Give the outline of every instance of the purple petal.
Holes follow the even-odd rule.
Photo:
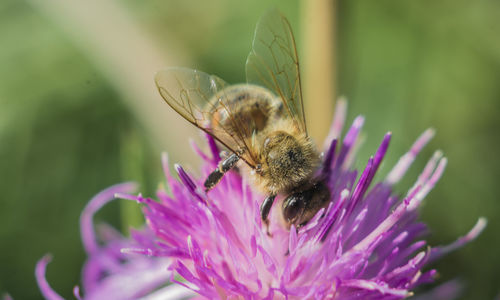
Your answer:
[[[216,143],[214,138],[211,135],[207,134],[205,135],[207,140],[210,150],[211,150],[213,163],[216,164],[220,161],[220,151]]]
[[[392,185],[400,181],[400,180],[404,175],[415,159],[418,154],[422,149],[432,138],[435,134],[435,131],[432,129],[427,129],[417,140],[412,146],[408,152],[402,156],[387,176],[385,180],[388,184]]]
[[[353,146],[358,137],[359,134],[364,123],[364,117],[360,116],[358,116],[353,122],[353,124],[349,130],[345,137],[339,154],[336,160],[336,166],[339,167],[343,165],[347,156],[352,149]]]
[[[481,217],[470,231],[464,236],[459,238],[453,243],[446,246],[436,247],[432,249],[431,259],[429,260],[433,261],[447,254],[460,248],[477,238],[480,234],[485,228],[487,224],[487,218]]]
[[[37,283],[44,297],[49,300],[62,300],[65,298],[63,298],[56,292],[51,288],[47,281],[45,276],[46,272],[46,268],[48,264],[51,260],[51,256],[50,255],[46,255],[41,259],[39,260],[36,266],[35,272],[35,276],[37,281]]]
[[[115,185],[101,192],[91,199],[84,209],[80,217],[80,226],[82,242],[87,253],[90,254],[96,251],[99,247],[95,237],[95,233],[92,220],[95,213],[103,206],[109,202],[115,199],[115,194],[120,193],[129,193],[133,192],[136,188],[136,184],[132,183],[125,183],[121,184]]]
[[[347,112],[347,101],[344,97],[340,97],[337,101],[335,108],[335,112],[334,117],[332,123],[330,127],[329,133],[325,141],[323,148],[326,149],[330,146],[329,142],[340,137],[341,132],[344,125]]]
[[[354,279],[350,280],[346,280],[342,282],[342,286],[360,289],[363,289],[371,291],[375,291],[383,295],[389,295],[401,297],[407,297],[412,294],[408,290],[404,289],[391,288],[385,284],[372,281],[368,280],[358,279]]]

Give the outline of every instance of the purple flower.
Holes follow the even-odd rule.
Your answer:
[[[388,149],[391,133],[386,134],[379,148],[360,174],[351,168],[359,135],[364,119],[357,117],[341,143],[338,139],[345,119],[346,103],[340,100],[327,142],[321,171],[327,178],[326,182],[332,194],[330,205],[320,210],[304,227],[287,229],[283,221],[278,200],[270,212],[270,236],[261,220],[259,206],[265,196],[257,192],[245,178],[233,171],[226,174],[221,182],[207,194],[203,190],[203,181],[219,162],[219,149],[209,136],[210,156],[194,145],[194,149],[203,159],[202,176],[195,178],[179,166],[175,166],[180,180],[176,180],[169,172],[167,156],[162,159],[167,189],[160,189],[157,194],[158,200],[130,195],[130,184],[116,186],[104,191],[91,201],[82,216],[82,236],[89,259],[83,271],[83,283],[85,299],[129,299],[147,295],[146,299],[174,299],[179,293],[188,297],[187,289],[209,299],[400,299],[410,296],[416,287],[434,280],[436,270],[426,268],[429,264],[443,255],[462,246],[477,237],[487,223],[482,217],[468,234],[448,246],[430,247],[423,238],[427,233],[426,225],[418,221],[418,207],[442,175],[447,161],[438,151],[429,161],[411,189],[402,198],[393,192],[392,186],[401,179],[422,148],[435,134],[431,129],[424,132],[381,182],[371,183]],[[104,230],[105,246],[99,246],[96,241],[91,220],[93,213],[116,193],[118,197],[137,201],[142,204],[148,230],[132,232],[133,240],[125,239],[108,228]],[[46,299],[60,299],[45,282],[44,273],[48,258],[43,258],[37,266],[37,279]],[[436,299],[436,295],[455,295],[457,283],[453,282],[429,294],[429,298]],[[168,278],[176,284],[165,286]]]
[[[103,245],[98,243],[92,220],[94,214],[104,205],[114,199],[115,193],[129,193],[135,191],[135,184],[127,183],[113,186],[96,195],[88,204],[82,214],[80,220],[82,241],[88,257],[82,271],[82,280],[84,297],[80,296],[80,289],[77,285],[74,289],[74,294],[77,299],[99,299],[114,300],[135,299],[149,294],[151,300],[155,299],[153,291],[158,288],[164,286],[171,274],[167,271],[165,266],[170,260],[166,258],[158,258],[141,255],[130,255],[122,252],[123,248],[135,247],[139,244],[153,246],[154,235],[148,230],[132,230],[131,234],[134,239],[126,239],[112,227],[105,225],[101,226],[98,231]],[[50,255],[47,255],[38,262],[35,272],[39,287],[45,299],[57,300],[64,299],[51,288],[45,278],[46,266],[51,259]],[[184,288],[180,289],[174,286],[169,286],[155,293],[176,293],[180,296],[189,294]]]

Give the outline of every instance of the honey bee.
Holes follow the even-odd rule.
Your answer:
[[[207,192],[215,186],[229,170],[236,166],[239,161],[243,161],[250,176],[258,188],[268,196],[263,200],[260,210],[263,223],[269,225],[268,217],[270,210],[277,195],[283,195],[282,214],[287,225],[302,226],[315,215],[318,210],[328,204],[331,193],[322,178],[316,175],[321,161],[320,155],[313,142],[307,133],[301,88],[298,57],[291,27],[287,19],[274,9],[262,17],[257,25],[251,51],[246,62],[247,84],[229,85],[216,76],[199,71],[183,68],[171,68],[158,72],[155,79],[159,91],[164,100],[178,113],[188,121],[213,137],[231,152],[206,179],[204,185]]]

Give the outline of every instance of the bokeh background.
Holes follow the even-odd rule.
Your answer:
[[[80,270],[85,258],[79,235],[79,215],[88,200],[99,191],[115,183],[131,180],[138,181],[144,194],[152,194],[161,178],[160,151],[168,151],[173,160],[195,170],[199,161],[190,153],[188,137],[198,138],[198,132],[169,109],[157,94],[152,79],[155,71],[168,66],[183,66],[205,70],[233,83],[244,82],[244,63],[250,48],[256,20],[271,7],[278,7],[287,15],[294,29],[300,53],[308,36],[304,9],[306,1],[154,0],[73,1],[57,0],[1,0],[0,10],[0,293],[8,292],[16,299],[41,299],[33,274],[36,261],[49,252],[55,257],[46,274],[53,287],[70,299],[73,286],[79,283]],[[332,11],[334,39],[335,93],[349,99],[349,122],[358,114],[366,115],[365,140],[356,164],[363,166],[387,130],[393,132],[392,146],[380,172],[384,173],[426,128],[434,127],[438,132],[398,188],[401,192],[411,184],[435,149],[442,149],[450,160],[445,175],[427,198],[421,217],[431,228],[430,244],[437,245],[451,242],[468,231],[481,215],[489,219],[488,227],[475,242],[441,260],[436,266],[440,272],[439,283],[458,277],[465,287],[462,299],[492,299],[500,292],[500,199],[498,190],[500,174],[500,2],[495,0],[467,1],[463,0],[377,1],[343,0],[337,2]],[[103,209],[96,217],[97,221],[105,220],[127,232],[130,225],[141,224],[137,205],[116,201]],[[333,99],[313,99],[316,106],[332,109]],[[309,123],[318,120],[309,114]]]

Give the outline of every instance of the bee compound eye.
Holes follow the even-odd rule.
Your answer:
[[[305,203],[300,195],[294,194],[288,197],[283,203],[283,214],[286,220],[291,223],[293,222],[301,216],[305,207]]]

